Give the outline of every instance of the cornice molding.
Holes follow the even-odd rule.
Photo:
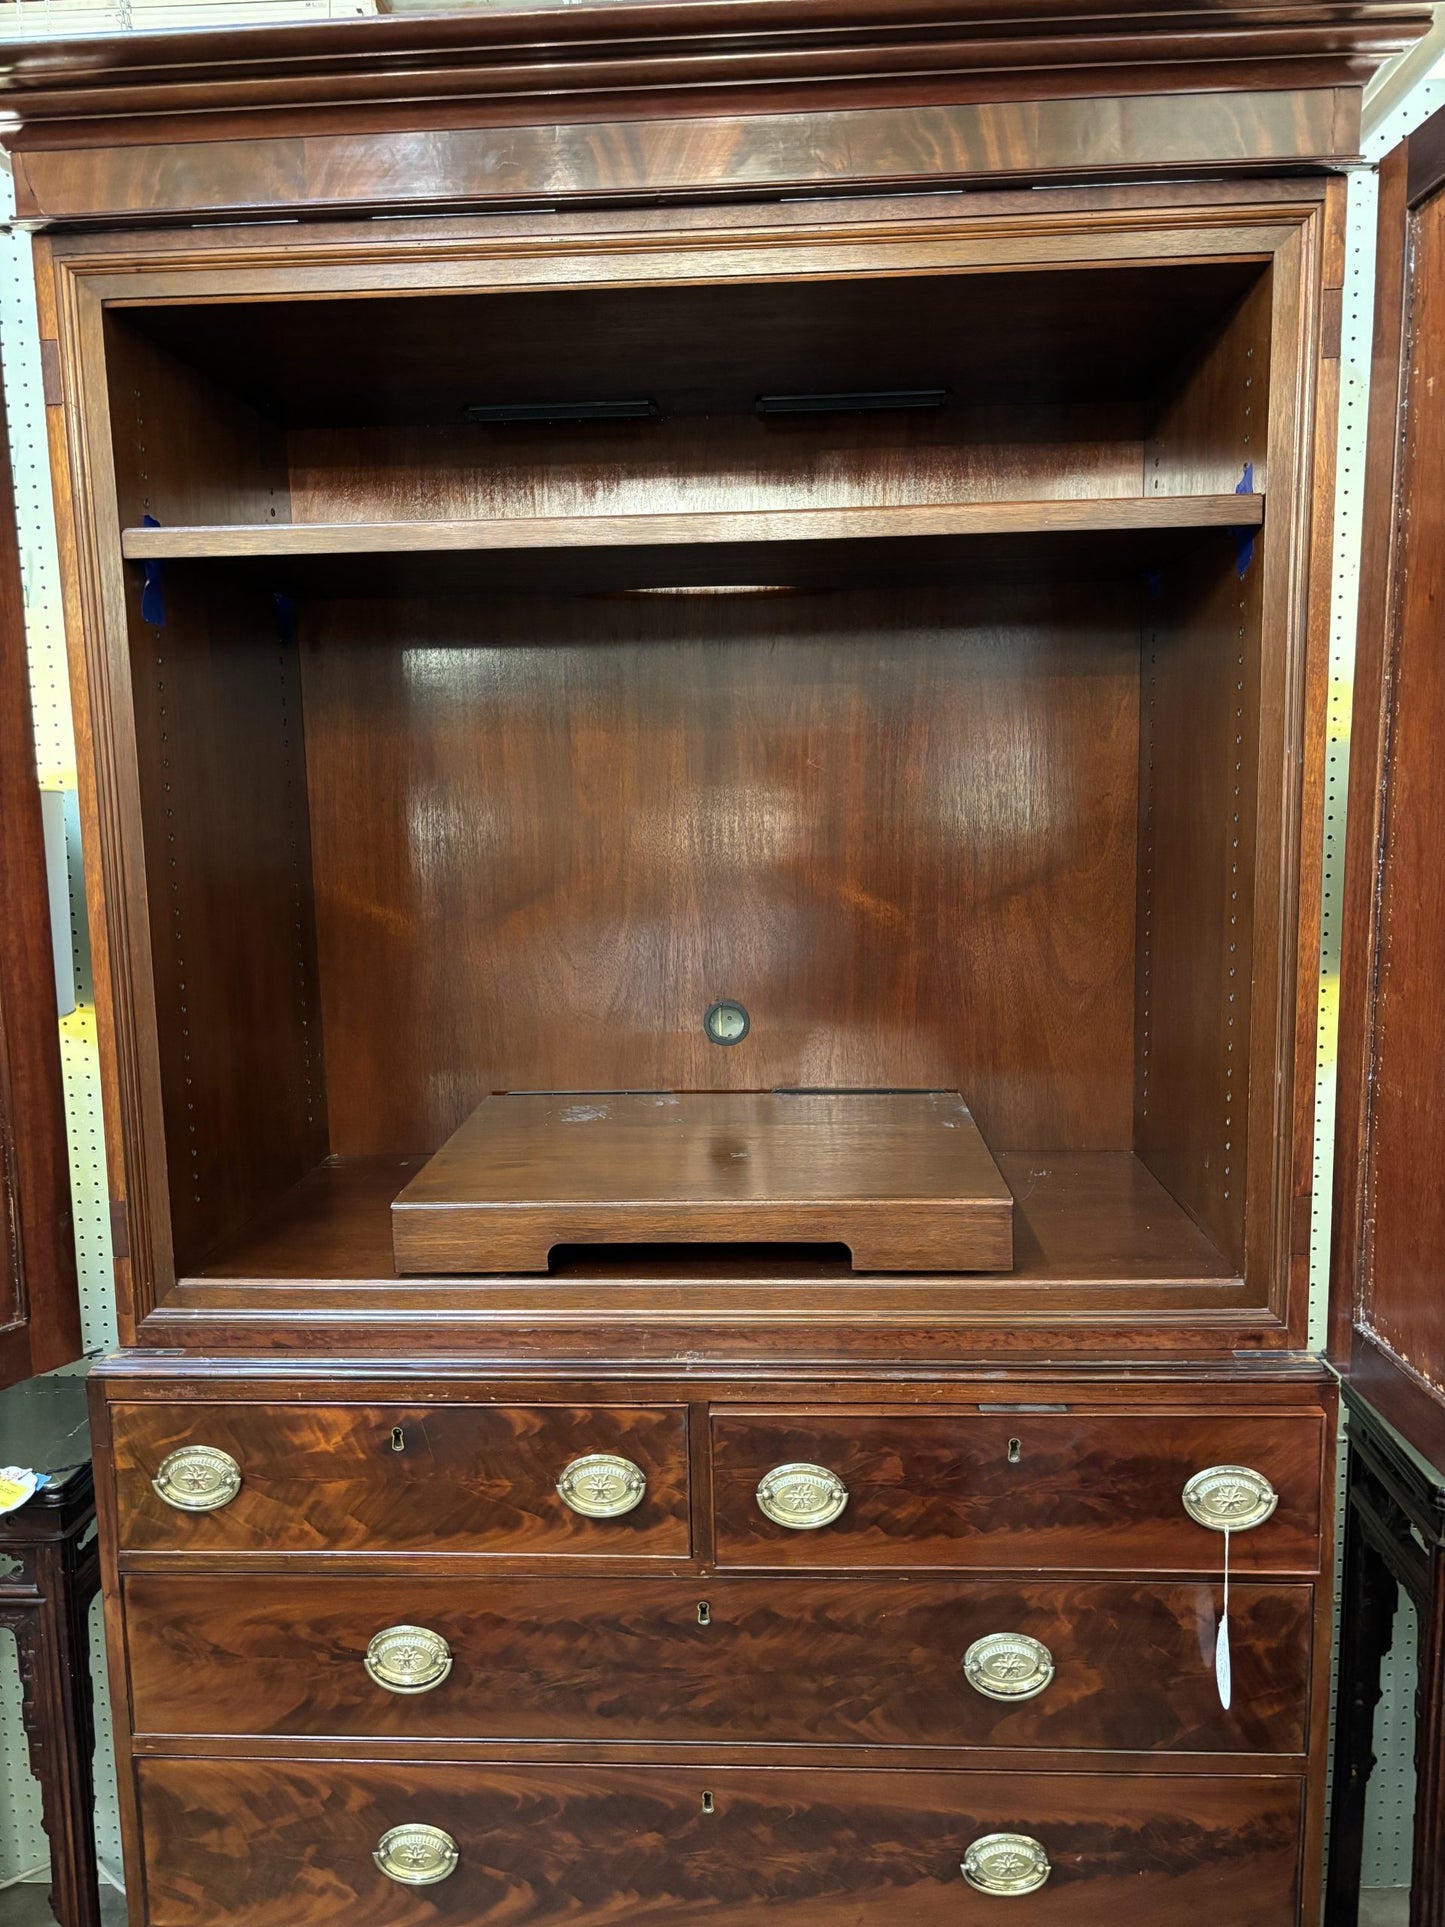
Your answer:
[[[1429,28],[1433,9],[1421,0],[1304,0],[1254,7],[1195,0],[1147,4],[1142,0],[901,0],[685,0],[668,5],[579,5],[220,31],[123,35],[19,45],[2,58],[8,145],[18,148],[275,135],[322,113],[331,131],[390,126],[640,117],[735,112],[762,96],[769,111],[796,112],[865,100],[873,104],[1357,85]]]

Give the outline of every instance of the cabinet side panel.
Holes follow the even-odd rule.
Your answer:
[[[1445,792],[1439,780],[1440,743],[1445,739],[1445,668],[1438,645],[1438,611],[1445,592],[1445,413],[1435,373],[1445,349],[1445,193],[1435,192],[1411,216],[1412,266],[1401,496],[1397,535],[1393,655],[1388,692],[1388,770],[1384,809],[1366,1209],[1366,1254],[1361,1321],[1430,1386],[1445,1394],[1445,1300],[1439,1289],[1439,1254],[1445,1246],[1445,1193],[1440,1182],[1442,1147],[1439,1094],[1445,1079],[1445,1033],[1439,1009],[1441,931],[1445,928]]]
[[[214,1243],[231,1236],[326,1154],[325,1105],[318,1016],[299,668],[285,604],[252,583],[172,566],[144,609],[140,583],[129,583],[132,667],[172,1217],[178,1271],[194,1266]]]

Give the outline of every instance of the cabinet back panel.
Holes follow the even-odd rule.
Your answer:
[[[292,517],[299,522],[634,514],[926,504],[936,502],[1138,497],[1145,489],[1138,410],[1123,403],[786,416],[762,420],[748,411],[638,423],[513,427],[445,426],[302,429],[288,435]]]
[[[452,599],[311,605],[302,627],[307,752],[332,1152],[369,1154],[433,1148],[490,1089],[959,1086],[992,1144],[1123,1150],[1131,1145],[1138,747],[1138,624],[1130,589],[1050,579],[892,593]],[[704,1009],[723,996],[742,1000],[753,1020],[745,1043],[721,1050],[703,1037]]]

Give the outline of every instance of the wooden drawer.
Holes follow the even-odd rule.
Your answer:
[[[1181,1921],[1217,1922],[1220,1927],[1285,1927],[1296,1919],[1302,1782],[1293,1777],[1069,1776],[748,1769],[361,1765],[149,1758],[138,1763],[149,1927],[286,1927],[345,1922],[347,1927],[419,1927],[424,1924],[599,1927],[646,1920],[652,1926],[754,1927],[757,1906],[794,1927],[998,1927],[998,1899],[967,1886],[960,1865],[972,1842],[1002,1831],[1038,1840],[1053,1869],[1044,1887],[1018,1899],[1008,1918],[1054,1927],[1177,1927]],[[378,1869],[372,1854],[388,1829],[418,1823],[444,1830],[460,1854],[451,1876],[425,1888],[397,1885]]]
[[[133,1575],[125,1586],[132,1711],[138,1733],[328,1737],[507,1738],[928,1745],[1301,1753],[1304,1749],[1311,1661],[1311,1587],[1241,1584],[1233,1589],[1234,1710],[1221,1709],[1212,1668],[1218,1589],[1207,1584],[956,1584],[860,1578],[661,1580],[392,1580]],[[974,1642],[997,1633],[1021,1634],[1049,1649],[1055,1677],[1035,1698],[999,1702],[970,1686],[960,1663]],[[417,1624],[446,1642],[452,1670],[424,1693],[396,1693],[372,1681],[363,1664],[372,1637],[399,1621]]]
[[[112,1415],[119,1543],[123,1549],[210,1552],[474,1552],[511,1555],[688,1556],[690,1541],[685,1407],[654,1407],[200,1403],[190,1406],[114,1405]],[[567,1507],[556,1488],[568,1464],[593,1453],[626,1458],[647,1481],[640,1503],[620,1517],[583,1517]],[[170,1454],[195,1446],[218,1448],[237,1462],[241,1483],[234,1497],[217,1510],[186,1512],[157,1495],[153,1482]]]
[[[1196,1472],[1224,1463],[1248,1466],[1265,1475],[1280,1496],[1274,1515],[1252,1531],[1234,1535],[1232,1565],[1236,1571],[1315,1572],[1319,1566],[1323,1420],[1315,1414],[1189,1416],[1100,1412],[891,1415],[831,1410],[808,1415],[718,1411],[712,1423],[717,1559],[722,1566],[1157,1570],[1216,1573],[1222,1569],[1222,1536],[1190,1519],[1180,1496]],[[773,1522],[759,1507],[758,1485],[775,1468],[800,1464],[822,1466],[842,1480],[849,1496],[840,1516],[819,1529],[801,1530]]]

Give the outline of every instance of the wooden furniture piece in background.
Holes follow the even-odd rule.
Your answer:
[[[20,210],[35,226],[75,663],[124,1351],[96,1374],[94,1416],[132,1927],[610,1921],[971,1924],[1011,1896],[1040,1923],[1313,1927],[1319,1913],[1329,1651],[1335,1389],[1306,1344],[1316,972],[1343,183],[1367,73],[1429,20],[1423,6],[1152,13],[739,2],[575,7],[21,49],[7,81]],[[798,1089],[874,1103],[959,1091],[1015,1203],[1010,1267],[858,1270],[834,1248],[775,1244],[777,1193],[708,1244],[573,1244],[542,1274],[398,1270],[391,1206],[477,1106],[675,1095],[789,1104]],[[1223,1705],[1213,1671],[1228,1544],[1235,1696]],[[752,1021],[722,1048],[704,1015],[731,999]]]
[[[1410,1914],[1411,1927],[1438,1927],[1445,1914],[1445,1476],[1414,1452],[1365,1400],[1347,1391],[1349,1461],[1343,1566],[1339,1682],[1325,1927],[1356,1927],[1359,1915],[1368,1786],[1374,1765],[1373,1730],[1385,1657],[1392,1645],[1401,1590],[1412,1600],[1418,1619],[1416,1706],[1416,1784]]]
[[[25,644],[24,610],[7,433],[0,409],[0,825],[0,1169],[0,1386],[73,1361],[81,1350],[54,972],[40,795],[37,782]]]
[[[35,1378],[0,1393],[0,1464],[19,1464],[46,1475],[46,1483],[27,1503],[0,1518],[0,1622],[15,1634],[22,1686],[22,1710],[32,1769],[40,1784],[52,1865],[51,1905],[59,1927],[101,1927],[94,1827],[94,1732],[88,1627],[89,1607],[100,1586],[99,1547],[95,1534],[95,1502],[84,1377],[62,1373]]]
[[[1380,1660],[1388,1645],[1398,1579],[1421,1607],[1417,1809],[1411,1927],[1443,1927],[1445,1912],[1445,1587],[1441,1583],[1441,1491],[1445,1484],[1445,1196],[1439,1179],[1445,1138],[1440,1096],[1445,1080],[1441,931],[1445,926],[1445,786],[1440,781],[1439,747],[1445,727],[1445,666],[1438,646],[1438,611],[1445,565],[1445,401],[1436,376],[1445,347],[1445,115],[1437,114],[1384,160],[1380,181],[1375,333],[1342,946],[1339,1105],[1333,1267],[1336,1356],[1350,1395],[1351,1495],[1341,1704],[1346,1708],[1337,1761],[1330,1927],[1350,1927],[1357,1909],[1360,1829]]]

